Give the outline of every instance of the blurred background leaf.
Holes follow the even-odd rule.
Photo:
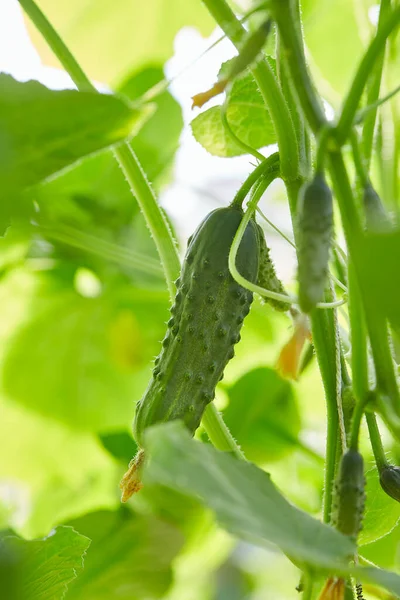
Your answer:
[[[87,550],[90,545],[90,539],[78,533],[72,527],[58,527],[46,539],[29,541],[6,535],[0,539],[0,564],[9,566],[0,581],[0,591],[7,593],[1,597],[11,600],[51,600],[60,599],[64,597],[71,582],[82,572],[84,558]]]
[[[299,412],[290,383],[280,378],[275,370],[265,367],[249,371],[232,386],[226,389],[229,399],[229,404],[224,413],[224,419],[249,460],[258,463],[272,462],[283,456],[300,444],[298,437],[301,425]]]
[[[133,410],[135,400],[139,399],[146,386],[150,374],[152,358],[157,354],[168,314],[164,293],[137,290],[123,282],[116,282],[103,290],[99,289],[97,280],[90,281],[84,295],[74,288],[69,270],[62,268],[36,279],[35,294],[21,324],[15,332],[5,352],[2,377],[5,393],[27,407],[49,417],[55,418],[76,429],[96,431],[114,429],[125,426]]]
[[[150,517],[136,515],[126,508],[122,508],[118,511],[112,512],[101,511],[86,515],[72,523],[74,527],[92,540],[91,545],[85,558],[85,569],[81,576],[70,588],[66,598],[88,600],[113,600],[119,598],[133,600],[162,598],[171,583],[172,579],[171,563],[182,545],[182,537],[177,529],[166,523]]]
[[[100,5],[94,0],[83,4],[78,0],[63,0],[55,5],[51,0],[40,0],[38,4],[76,56],[85,71],[92,78],[105,83],[113,83],[121,81],[129,73],[150,61],[164,63],[172,54],[174,37],[183,26],[195,26],[204,34],[210,33],[214,26],[213,21],[201,3],[190,3],[185,0],[158,0],[150,3],[132,2],[128,0],[118,0],[117,4],[104,2]],[[58,65],[53,54],[32,25],[28,21],[28,27],[33,41],[46,64]]]

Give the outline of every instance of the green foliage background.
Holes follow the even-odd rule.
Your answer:
[[[317,522],[278,500],[274,517],[267,502],[257,495],[258,481],[272,503],[276,492],[268,476],[247,463],[237,466],[230,457],[198,452],[178,427],[152,433],[149,443],[157,456],[143,491],[122,508],[117,484],[136,450],[130,429],[135,403],[146,387],[168,316],[168,295],[158,257],[135,200],[108,146],[133,136],[130,142],[156,191],[162,191],[173,179],[173,164],[183,126],[181,108],[168,91],[159,94],[145,111],[134,102],[164,77],[163,66],[173,53],[173,39],[182,26],[195,26],[207,36],[214,24],[199,0],[167,0],[92,2],[40,0],[39,4],[91,78],[111,86],[117,96],[50,91],[36,82],[22,83],[0,74],[0,170],[1,192],[0,225],[4,235],[0,240],[0,526],[4,533],[0,543],[0,580],[6,598],[88,600],[152,600],[249,600],[294,598],[299,573],[282,552],[299,562],[325,568],[350,551],[344,540],[329,530],[312,529]],[[243,332],[242,341],[217,394],[217,403],[247,457],[269,473],[276,487],[295,505],[319,519],[322,493],[325,408],[322,387],[314,360],[295,385],[280,379],[274,367],[280,349],[288,337],[289,320],[256,300]],[[303,0],[304,27],[311,68],[328,103],[337,108],[373,28],[367,14],[373,3],[366,0]],[[381,491],[368,445],[363,450],[368,467],[367,508],[360,550],[367,559],[395,572],[399,568],[400,506]],[[272,123],[250,74],[234,83],[226,114],[235,134],[258,149],[276,142]],[[373,268],[367,257],[382,251],[383,270],[376,268],[379,296],[375,301],[399,328],[398,282],[391,277],[393,264],[384,257],[400,255],[398,232],[386,240],[387,248],[371,237],[366,248],[366,269]],[[218,107],[211,107],[192,120],[193,137],[214,156],[229,157],[244,153],[225,135]],[[46,64],[58,64],[30,23],[28,32]],[[180,459],[193,453],[194,472]],[[237,491],[224,484],[223,475],[238,482]],[[275,532],[276,518],[287,526]],[[399,447],[389,448],[395,457],[400,457]],[[208,442],[203,429],[196,436]],[[398,56],[393,46],[391,60]]]

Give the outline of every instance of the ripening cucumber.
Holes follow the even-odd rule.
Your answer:
[[[360,453],[353,449],[349,449],[342,455],[335,484],[335,491],[332,515],[332,524],[342,533],[356,540],[359,532],[361,530],[365,504],[365,483],[363,459]]]
[[[222,377],[225,366],[234,355],[234,346],[240,339],[240,331],[244,320],[250,310],[253,294],[234,281],[228,269],[228,258],[231,245],[243,215],[242,208],[231,206],[212,211],[202,222],[189,241],[180,276],[176,283],[177,291],[160,354],[156,360],[152,378],[143,397],[137,404],[133,429],[136,441],[141,446],[145,429],[156,423],[181,419],[193,434],[197,428],[207,405],[214,398],[216,385]],[[237,254],[236,265],[241,275],[252,282],[256,283],[259,264],[259,239],[256,223],[252,220],[247,226]]]
[[[257,284],[265,289],[282,294],[287,294],[279,278],[277,277],[274,264],[270,255],[270,250],[266,242],[263,230],[260,225],[257,225],[259,235],[260,257],[258,277]],[[262,296],[263,300],[268,303],[277,310],[282,311],[288,311],[290,308],[290,303],[285,302],[272,299],[266,296]]]
[[[301,310],[306,313],[310,312],[323,298],[327,277],[329,258],[333,228],[333,204],[331,191],[322,173],[316,173],[313,179],[302,187],[300,191],[298,211],[297,232],[298,264],[299,302]]]

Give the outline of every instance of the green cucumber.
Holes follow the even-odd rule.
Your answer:
[[[395,500],[400,502],[400,467],[397,466],[387,465],[380,470],[380,484],[382,488],[385,492],[387,494]]]
[[[353,449],[349,449],[342,455],[335,484],[335,491],[332,515],[332,524],[342,533],[356,540],[359,532],[361,530],[365,504],[365,483],[363,459],[360,453]]]
[[[228,262],[229,251],[243,215],[242,208],[232,206],[213,210],[200,225],[189,241],[180,276],[176,283],[177,291],[161,352],[156,360],[152,378],[143,397],[137,404],[133,429],[136,441],[141,446],[145,429],[153,424],[177,419],[181,419],[193,434],[197,428],[207,405],[214,398],[216,385],[222,377],[226,364],[234,355],[234,346],[240,339],[240,331],[244,320],[250,310],[253,294],[234,281],[229,271]],[[259,238],[255,222],[251,221],[247,227],[238,251],[236,263],[239,273],[255,284],[257,279],[259,263]]]
[[[279,278],[277,277],[274,264],[270,255],[270,250],[267,245],[265,238],[263,229],[258,224],[257,226],[259,235],[260,253],[260,260],[257,284],[262,287],[271,291],[282,294],[287,294]],[[266,296],[262,296],[263,300],[268,303],[277,310],[285,312],[289,310],[291,305],[282,301],[272,299]]]
[[[333,227],[333,205],[331,192],[322,173],[316,173],[313,179],[301,188],[299,200],[297,229],[298,235],[297,243],[298,253],[298,266],[299,302],[301,310],[306,313],[310,312],[323,298],[327,277]]]

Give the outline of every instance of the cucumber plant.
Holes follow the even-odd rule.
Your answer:
[[[78,88],[64,112],[70,131],[54,125],[50,142],[46,126],[37,138],[38,114],[51,120],[44,90],[31,85],[13,94],[17,110],[10,110],[10,91],[0,92],[1,105],[11,126],[0,116],[3,184],[11,168],[14,188],[4,188],[5,215],[13,233],[29,235],[28,269],[39,255],[42,259],[51,239],[74,249],[67,266],[56,252],[46,269],[58,269],[49,288],[54,292],[67,280],[85,307],[126,281],[124,269],[112,273],[108,261],[99,268],[98,282],[85,297],[81,274],[89,264],[77,251],[85,249],[121,262],[121,248],[105,239],[92,239],[87,231],[71,231],[70,223],[83,206],[93,207],[89,185],[76,191],[76,180],[65,183],[62,193],[76,200],[74,216],[68,215],[63,228],[44,233],[40,186],[77,158],[90,161],[70,145],[72,140],[97,138],[86,154],[117,142],[113,151],[154,240],[160,264],[125,251],[141,272],[162,270],[172,305],[164,339],[142,398],[135,405],[133,432],[138,451],[121,483],[124,501],[141,491],[119,514],[132,525],[122,536],[124,553],[139,538],[140,553],[128,561],[138,568],[137,578],[151,571],[148,586],[124,581],[125,567],[101,579],[98,575],[115,562],[115,556],[104,558],[96,543],[97,524],[82,522],[82,532],[90,534],[103,560],[92,566],[94,584],[77,577],[88,545],[71,527],[64,536],[75,536],[72,544],[50,553],[53,536],[40,541],[32,556],[49,542],[43,554],[59,558],[79,546],[81,551],[65,574],[67,561],[50,567],[44,582],[31,565],[27,578],[21,577],[26,597],[57,579],[64,589],[45,589],[42,597],[93,598],[109,593],[110,599],[126,593],[139,598],[181,597],[181,585],[189,580],[201,600],[208,595],[208,549],[220,541],[199,510],[185,497],[189,494],[209,505],[229,532],[262,545],[275,543],[298,571],[302,600],[361,600],[364,582],[373,597],[382,597],[376,587],[386,587],[392,597],[400,597],[400,577],[371,566],[364,568],[362,525],[375,540],[390,533],[382,514],[396,511],[400,496],[399,469],[388,460],[379,429],[384,426],[388,448],[396,454],[400,440],[400,392],[397,368],[400,325],[398,267],[400,259],[399,197],[400,125],[397,89],[389,89],[397,61],[400,6],[393,0],[380,0],[377,26],[370,24],[370,2],[325,3],[326,17],[314,0],[270,0],[254,4],[246,15],[240,12],[241,3],[213,0],[171,3],[169,16],[181,26],[194,5],[205,9],[198,21],[211,19],[238,50],[213,88],[192,98],[196,108],[223,92],[226,100],[201,114],[207,148],[226,157],[249,153],[258,162],[234,197],[208,214],[189,239],[182,266],[169,224],[129,139],[128,123],[143,119],[143,138],[137,146],[145,161],[156,130],[148,104],[159,100],[170,84],[166,81],[144,91],[140,82],[133,104],[115,96],[122,124],[98,117],[100,134],[74,110],[74,100],[100,98],[91,78],[97,78],[96,69],[87,75],[34,0],[18,1]],[[254,297],[258,306],[248,319],[250,334],[228,384],[221,384],[222,402],[234,402],[233,384],[239,387],[241,372],[267,368],[264,405],[257,372],[245,393],[247,405],[240,416],[260,445],[274,435],[287,452],[307,453],[325,484],[300,501],[315,514],[320,510],[322,523],[287,502],[262,469],[246,462],[232,421],[232,434],[213,401],[217,386],[233,353]],[[278,418],[287,411],[288,395],[271,356],[264,348],[280,327],[292,327],[293,334],[279,354],[280,375],[294,379],[302,377],[305,365],[318,366],[326,405],[326,442],[324,459]],[[339,53],[337,40],[324,40],[323,58],[315,57],[306,21],[315,17],[317,27],[335,33],[332,23],[363,22],[363,45],[344,58],[355,71],[346,92],[325,98],[326,44]],[[297,267],[293,281],[282,282],[269,252],[274,243],[255,220],[264,195],[269,214],[270,183],[281,178],[291,216],[292,234],[282,236],[295,247]],[[132,456],[136,446],[124,429],[129,451],[116,450],[111,441],[115,428],[128,427],[135,398],[123,399],[124,413],[103,426],[80,424],[97,450],[100,443],[118,460]],[[104,324],[118,350],[109,361],[124,354],[123,366],[141,361],[134,352],[148,341],[139,319],[128,321],[134,344],[125,354],[120,325]],[[78,19],[70,2],[65,34],[77,48],[104,47],[84,38],[86,10]],[[167,552],[165,540],[179,548],[181,534],[189,532],[190,561],[159,556],[153,565],[153,538]],[[374,458],[377,487],[383,508],[374,522],[363,465]],[[12,541],[0,538],[0,573],[17,558]],[[116,373],[122,392],[140,389],[142,378],[126,384],[122,368]],[[227,566],[255,589],[245,589],[246,598],[260,593],[232,560]],[[171,463],[166,470],[154,441],[158,431]],[[86,360],[101,381],[107,378],[110,366]],[[286,493],[295,493],[283,479],[284,463],[271,474]],[[135,297],[155,299],[156,293],[135,283]],[[261,139],[277,143],[278,151],[265,157]],[[94,503],[96,507],[112,504],[114,488]],[[241,596],[239,590],[216,589],[215,597]],[[19,384],[10,387],[17,399],[26,378],[18,372]],[[21,125],[28,106],[30,97],[30,134]],[[42,167],[44,153],[37,139],[44,143],[52,164]],[[24,225],[21,207],[27,200],[31,209]],[[311,507],[308,496],[320,497],[323,505]],[[165,18],[161,45],[169,45]],[[107,475],[115,488],[115,462]],[[130,290],[118,300],[118,309],[127,303]],[[35,490],[40,499],[47,499],[50,490]],[[174,568],[178,587],[169,593]],[[46,382],[51,388],[54,372],[48,368]],[[24,181],[35,181],[39,188],[23,188]],[[317,403],[319,390],[303,400]],[[379,546],[369,550],[379,563]],[[398,544],[398,527],[393,527],[392,540]],[[50,0],[39,2],[53,14]],[[198,471],[198,478],[190,479],[192,464]],[[191,566],[204,563],[205,574]],[[265,596],[278,597],[280,591],[274,589]],[[140,14],[147,20],[151,5]],[[28,572],[22,558],[20,574]],[[76,577],[76,587],[64,588]],[[306,56],[314,58],[311,70]],[[179,457],[177,447],[188,451]],[[125,20],[131,27],[131,11]],[[20,173],[24,164],[29,175]],[[301,532],[294,540],[292,530]]]

